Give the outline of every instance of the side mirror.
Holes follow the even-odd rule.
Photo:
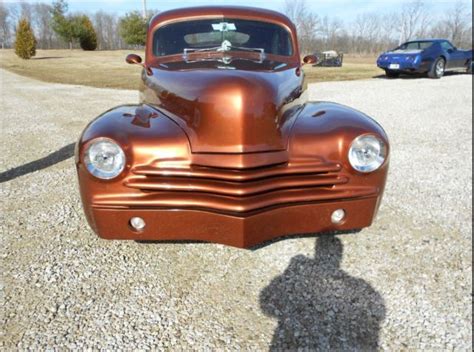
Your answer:
[[[148,75],[150,76],[153,74],[151,68],[146,65],[147,64],[142,63],[142,59],[139,55],[133,54],[129,54],[126,58],[126,62],[129,64],[139,65],[143,67]]]
[[[142,59],[139,55],[133,54],[129,54],[126,58],[126,62],[129,64],[140,64],[142,63]]]
[[[317,57],[314,55],[308,55],[303,58],[303,65],[310,64],[315,64],[317,61]]]

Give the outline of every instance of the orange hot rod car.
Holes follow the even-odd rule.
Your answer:
[[[215,242],[240,247],[249,247],[285,235],[361,229],[372,223],[381,201],[388,171],[389,142],[384,130],[371,118],[350,108],[327,102],[308,102],[302,65],[314,63],[315,58],[307,55],[301,63],[295,26],[287,17],[276,12],[260,9],[236,7],[200,7],[163,12],[154,17],[149,24],[145,60],[134,54],[127,56],[127,63],[143,66],[139,105],[119,106],[101,115],[87,126],[77,144],[76,163],[83,206],[90,226],[101,238],[144,240],[194,240]]]

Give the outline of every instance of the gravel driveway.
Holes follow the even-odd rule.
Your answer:
[[[313,100],[328,100],[350,105],[373,116],[384,126],[392,141],[391,170],[384,201],[374,226],[354,235],[325,236],[282,240],[250,252],[214,244],[145,244],[99,240],[89,229],[83,216],[76,183],[72,147],[86,123],[103,111],[115,105],[137,102],[137,92],[111,90],[43,83],[1,71],[1,159],[0,163],[1,211],[1,349],[103,348],[108,349],[155,348],[189,350],[230,349],[263,350],[304,346],[323,349],[329,345],[343,349],[365,349],[377,346],[386,349],[447,349],[470,350],[472,335],[471,293],[472,177],[472,77],[464,74],[447,76],[441,80],[409,79],[322,83],[310,86]]]

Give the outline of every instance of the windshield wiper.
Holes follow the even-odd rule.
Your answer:
[[[252,61],[258,63],[262,63],[265,59],[265,51],[261,48],[250,48],[233,46],[227,39],[219,47],[203,48],[198,49],[192,48],[184,48],[183,57],[186,63],[189,63],[205,61],[219,61],[228,64],[235,59],[246,60]],[[249,53],[248,57],[237,56],[239,51],[241,56],[243,52]],[[253,58],[252,54],[257,54]]]

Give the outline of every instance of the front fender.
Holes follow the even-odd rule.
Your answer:
[[[88,143],[96,138],[103,137],[109,138],[117,142],[125,152],[128,165],[147,164],[154,160],[178,161],[188,159],[190,153],[189,142],[183,130],[164,114],[150,106],[145,104],[138,105],[125,105],[116,107],[104,113],[91,122],[84,130],[78,142],[76,149],[76,164],[81,162],[84,150]],[[157,144],[161,148],[156,148]]]
[[[384,130],[375,120],[356,110],[339,104],[324,102],[313,102],[305,104],[293,127],[289,148],[289,152],[293,159],[304,159],[320,157],[327,161],[340,164],[344,173],[349,176],[351,185],[356,186],[375,185],[381,195],[384,189],[388,170],[390,151],[390,145],[388,137]],[[387,146],[387,157],[384,164],[377,171],[370,173],[360,173],[351,167],[348,157],[349,150],[354,139],[363,134],[372,134],[378,136]]]
[[[389,143],[388,137],[383,129],[375,120],[364,114],[354,109],[339,104],[326,102],[311,102],[305,104],[298,117],[293,128],[290,143],[290,155],[307,156],[318,154],[323,155],[331,160],[340,160],[344,159],[350,145],[354,139],[362,134],[374,134],[380,137],[388,147]]]
[[[154,162],[166,164],[189,163],[190,148],[189,142],[183,130],[170,119],[157,110],[147,105],[125,105],[114,108],[99,116],[88,125],[83,132],[76,146],[75,160],[82,200],[87,219],[92,228],[96,229],[91,206],[95,196],[101,194],[130,194],[134,191],[124,186],[124,178],[129,174],[132,167],[140,165],[147,165]],[[84,164],[84,153],[89,143],[95,139],[102,137],[112,139],[122,147],[126,157],[126,166],[119,176],[110,180],[102,180],[91,175]]]

